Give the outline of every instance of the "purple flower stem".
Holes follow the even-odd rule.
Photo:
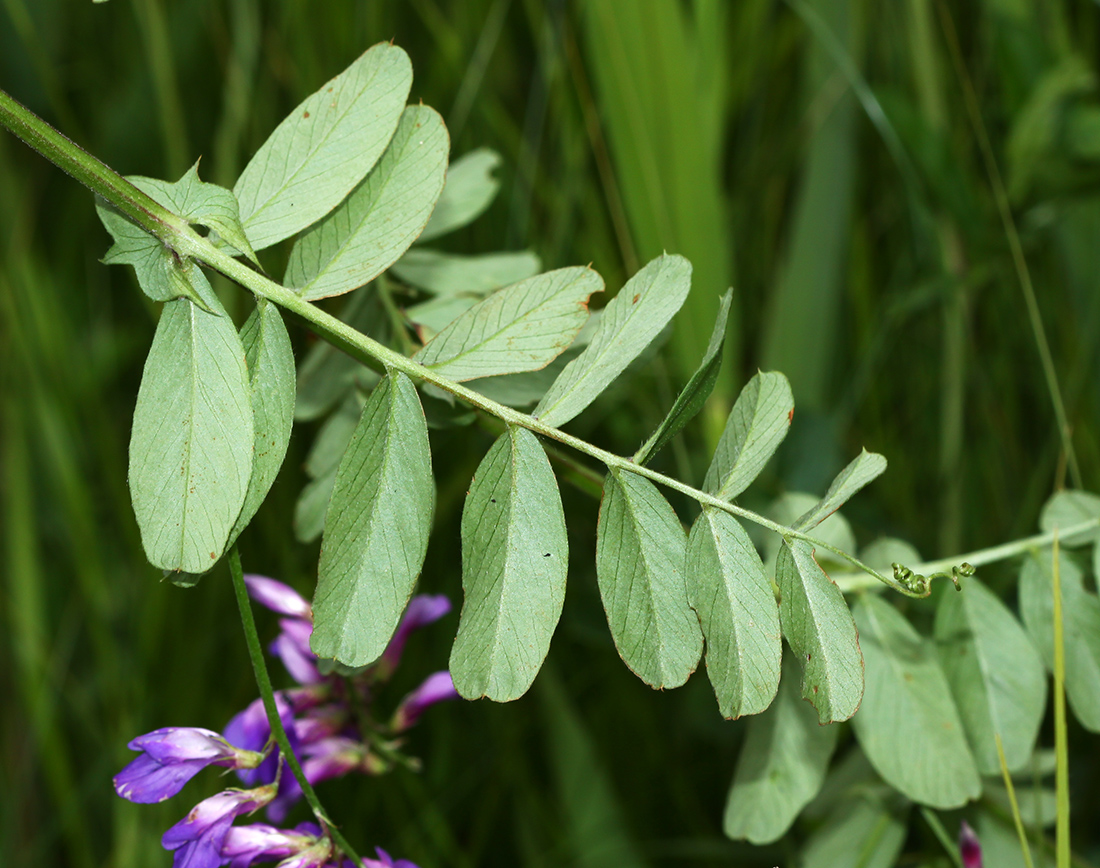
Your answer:
[[[251,609],[251,604],[244,578],[238,549],[235,544],[230,552],[229,565],[246,641],[257,684],[267,715],[271,731],[282,754],[289,766],[315,816],[332,840],[356,866],[362,861],[330,819],[307,778],[291,746],[278,711],[260,640]]]

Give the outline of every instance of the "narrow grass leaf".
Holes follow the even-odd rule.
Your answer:
[[[1075,561],[1064,552],[1059,552],[1059,563],[1065,640],[1066,694],[1070,707],[1080,723],[1091,732],[1100,732],[1100,600],[1097,595],[1086,590],[1082,571]],[[1039,650],[1047,669],[1053,671],[1054,661],[1052,557],[1049,548],[1025,558],[1019,581],[1019,607],[1024,624]]]
[[[852,616],[840,590],[818,564],[811,546],[802,540],[784,540],[776,559],[776,582],[780,591],[780,611],[782,630],[802,668],[802,696],[816,708],[821,724],[851,718],[859,706],[864,687],[863,661]]]
[[[606,477],[597,530],[596,566],[599,587],[614,642],[622,659],[637,676],[654,688],[671,688],[683,685],[696,667],[702,653],[702,636],[696,614],[689,605],[684,576],[686,541],[684,531],[672,508],[652,483],[634,474],[612,468]]]
[[[1054,494],[1043,507],[1040,517],[1040,529],[1048,533],[1059,529],[1059,544],[1072,546],[1088,544],[1100,538],[1100,525],[1076,536],[1066,537],[1063,532],[1075,526],[1086,522],[1100,520],[1100,496],[1089,492],[1074,490],[1064,490]]]
[[[803,845],[801,865],[805,868],[893,868],[897,863],[908,833],[907,810],[887,801],[879,791],[869,790],[855,798],[842,802],[825,823],[813,832]],[[895,797],[890,802],[903,801]]]
[[[254,418],[254,445],[252,471],[244,504],[230,535],[230,541],[234,540],[251,520],[267,495],[282,465],[288,447],[293,425],[296,375],[293,351],[289,336],[276,305],[264,299],[258,299],[256,308],[240,331],[249,376],[251,404]]]
[[[500,703],[517,699],[529,689],[544,660],[564,602],[568,554],[566,526],[556,479],[539,441],[528,430],[512,426],[494,444],[474,474],[461,522],[463,562],[462,569],[464,600],[459,626],[450,658],[450,669],[456,689],[468,700],[485,696]]]
[[[934,634],[942,667],[948,681],[979,770],[984,775],[997,775],[1000,769],[994,734],[1002,736],[1008,769],[1015,771],[1025,768],[1032,754],[1046,705],[1046,678],[1041,657],[1024,628],[1004,603],[976,578],[969,578],[962,593],[944,592],[937,606]]]
[[[824,497],[819,503],[798,519],[794,526],[797,530],[805,532],[813,528],[838,509],[862,488],[871,482],[885,471],[887,464],[885,457],[876,453],[869,453],[864,449],[858,457],[848,464],[834,480]]]
[[[506,286],[536,275],[541,270],[541,259],[531,251],[507,252],[476,255],[465,255],[415,248],[405,253],[390,269],[391,273],[407,284],[437,295],[448,296],[465,293],[480,296],[500,287]]]
[[[302,235],[291,250],[284,282],[297,289],[304,298],[312,300],[338,295],[363,286],[394,263],[405,252],[421,232],[442,189],[450,141],[440,115],[425,105],[406,108],[388,146],[370,173],[334,211]]]
[[[326,516],[317,587],[313,605],[314,625],[310,648],[321,658],[332,658],[350,667],[373,663],[385,649],[410,598],[425,556],[434,505],[434,491],[426,422],[414,385],[405,375],[394,372],[385,377],[371,394],[339,467]]]
[[[916,802],[941,809],[958,808],[981,794],[981,780],[933,643],[922,638],[899,611],[876,595],[866,594],[856,603],[855,614],[865,658],[867,683],[862,706],[853,723],[857,737],[870,762],[885,781]]]
[[[137,399],[129,451],[129,487],[146,555],[153,565],[165,570],[200,574],[210,569],[221,555],[244,502],[252,469],[253,419],[244,353],[239,335],[228,316],[207,313],[183,298],[165,304],[146,363]]]
[[[603,281],[596,272],[586,267],[570,267],[544,273],[499,290],[468,310],[433,338],[413,358],[438,374],[458,381],[541,369],[571,345],[588,317],[588,299],[593,293],[602,291]]]
[[[785,376],[777,372],[758,372],[742,390],[730,413],[704,482],[704,491],[731,501],[747,488],[763,469],[787,434],[793,417],[794,407],[790,386]]]
[[[706,643],[706,668],[723,716],[730,719],[761,712],[772,702],[779,684],[782,650],[778,604],[760,558],[747,533],[734,517],[719,510],[705,507],[691,528],[688,540],[685,570],[689,600],[697,613]]]
[[[689,291],[691,282],[691,264],[681,256],[663,255],[651,261],[626,283],[612,301],[605,307],[600,325],[585,352],[567,366],[532,414],[548,425],[558,427],[585,409],[652,341],[681,307]]]
[[[745,839],[754,844],[766,844],[778,840],[789,828],[803,808],[811,801],[820,789],[836,745],[838,726],[820,726],[813,709],[799,698],[796,672],[788,664],[775,701],[768,710],[750,720],[724,811],[723,832],[734,840]]]
[[[420,241],[424,242],[448,233],[469,224],[487,209],[497,194],[501,183],[491,174],[501,163],[501,156],[488,148],[480,148],[463,155],[452,163],[447,171],[446,185],[424,230],[420,236]]]
[[[277,127],[245,167],[234,188],[245,232],[254,250],[263,249],[306,228],[336,207],[373,167],[393,135],[403,111],[412,82],[411,62],[403,50],[386,42],[369,49],[341,73],[296,107]]]
[[[729,310],[732,299],[732,289],[728,289],[722,298],[712,334],[699,366],[678,396],[672,407],[657,429],[635,454],[632,460],[643,466],[686,425],[702,408],[716,383],[722,360],[722,352],[728,327]]]

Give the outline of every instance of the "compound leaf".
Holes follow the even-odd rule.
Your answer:
[[[336,207],[373,167],[393,135],[403,111],[412,82],[411,62],[403,50],[389,43],[381,43],[369,49],[341,73],[300,104],[277,127],[249,162],[234,186],[244,230],[254,250],[261,250],[307,227]]]
[[[996,775],[1001,772],[994,735],[1001,735],[1006,763],[1011,772],[1024,768],[1031,756],[1046,707],[1046,678],[1041,658],[1021,624],[1003,602],[976,578],[968,578],[963,593],[944,592],[937,607],[934,632],[941,664],[951,689],[979,770],[983,775]]]
[[[393,372],[383,378],[370,397],[338,469],[326,517],[316,593],[313,606],[314,621],[311,648],[318,657],[331,658],[351,667],[373,663],[384,651],[411,596],[425,556],[434,505],[434,491],[426,421],[414,385],[404,374]]]
[[[596,272],[587,267],[570,267],[544,273],[497,291],[464,313],[427,343],[413,358],[437,373],[457,381],[541,369],[569,347],[588,317],[588,297],[604,288],[602,280]]]
[[[228,316],[208,313],[183,298],[165,304],[145,366],[136,404],[129,453],[129,487],[145,552],[150,562],[163,570],[199,574],[209,570],[222,553],[243,504],[252,470],[253,422],[244,352],[239,335]]]
[[[411,106],[406,108],[387,148],[369,174],[334,211],[302,235],[294,245],[287,266],[285,283],[298,289],[304,298],[312,300],[338,295],[363,286],[394,263],[405,252],[421,232],[442,189],[450,142],[440,114],[425,106]]]
[[[282,465],[289,443],[294,418],[296,373],[293,351],[288,333],[276,306],[265,299],[258,299],[256,308],[240,331],[249,378],[251,403],[254,420],[254,446],[252,471],[244,504],[230,535],[231,542],[247,526],[267,495]]]
[[[957,808],[981,795],[981,781],[933,643],[922,638],[898,610],[874,594],[865,594],[854,607],[864,653],[867,683],[861,709],[852,722],[863,750],[882,779],[915,801],[941,809]]]
[[[449,663],[456,690],[469,700],[485,696],[500,703],[517,699],[529,689],[545,658],[563,606],[568,558],[566,526],[557,484],[543,449],[533,434],[523,428],[511,427],[494,444],[475,472],[461,520],[464,604]]]
[[[499,154],[487,148],[479,148],[464,155],[452,163],[447,172],[446,184],[426,227],[420,236],[420,241],[427,241],[455,230],[470,223],[489,207],[501,184],[491,173],[502,163]]]
[[[821,724],[851,718],[859,706],[863,690],[863,662],[852,616],[840,590],[816,562],[812,546],[803,540],[783,540],[776,559],[776,581],[780,591],[780,613],[782,629],[803,670],[802,695],[816,707]]]
[[[723,716],[733,718],[761,712],[773,701],[779,682],[782,649],[778,606],[758,553],[745,530],[732,515],[705,506],[689,533],[685,570],[689,600],[697,613],[706,643],[706,668]]]
[[[797,674],[788,664],[775,701],[766,712],[750,719],[724,812],[723,829],[726,835],[735,840],[746,839],[755,844],[766,844],[777,840],[786,832],[800,812],[820,790],[836,744],[838,727],[819,725],[814,710],[800,699],[796,684]]]
[[[686,544],[684,531],[672,508],[652,483],[638,475],[612,468],[606,477],[597,530],[596,568],[599,587],[614,642],[623,661],[639,677],[653,688],[672,688],[684,684],[699,662],[703,644],[698,619],[688,600],[684,575]]]
[[[857,492],[884,472],[887,465],[885,457],[876,453],[869,453],[864,449],[858,457],[848,464],[834,480],[827,492],[820,502],[799,518],[794,526],[796,530],[805,532],[819,524],[838,509]]]
[[[699,366],[678,396],[673,406],[657,429],[635,454],[632,460],[643,466],[686,425],[702,408],[714,387],[720,367],[732,295],[732,288],[723,295],[711,337]]]
[[[732,500],[748,487],[759,474],[785,437],[790,427],[794,409],[792,392],[786,377],[779,372],[758,372],[742,390],[729,416],[705,479],[704,490],[724,499]]]
[[[681,307],[690,288],[691,264],[678,255],[663,255],[651,261],[628,281],[605,308],[600,324],[588,347],[565,368],[532,413],[547,425],[559,427],[585,409],[651,342]]]

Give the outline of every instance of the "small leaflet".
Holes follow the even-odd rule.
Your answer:
[[[166,302],[146,363],[137,399],[129,451],[129,487],[146,555],[152,564],[164,570],[200,574],[210,569],[222,554],[245,499],[252,468],[253,418],[243,346],[229,316],[209,314],[185,299]]]
[[[451,164],[447,172],[446,184],[427,225],[418,239],[423,242],[443,235],[469,224],[487,209],[497,194],[501,183],[491,174],[502,162],[500,155],[488,148],[480,148],[465,154]]]
[[[848,719],[857,711],[863,692],[863,661],[852,616],[840,590],[816,562],[812,546],[800,539],[785,540],[779,550],[776,561],[776,582],[780,591],[780,613],[782,630],[802,668],[802,696],[816,708],[822,724]]]
[[[588,299],[594,293],[602,291],[603,281],[597,273],[587,267],[569,267],[541,274],[497,291],[467,311],[432,338],[413,358],[440,375],[459,381],[498,375],[538,370],[544,367],[571,345],[588,317]]]
[[[798,519],[794,526],[796,530],[806,532],[819,524],[838,509],[857,492],[884,472],[887,465],[885,457],[876,453],[869,453],[864,448],[859,456],[847,465],[834,480],[826,494],[819,503]]]
[[[793,397],[789,383],[783,374],[776,372],[758,372],[742,390],[730,413],[704,482],[704,491],[727,500],[732,500],[745,490],[760,473],[788,433],[794,410]]]
[[[313,603],[314,625],[310,646],[317,657],[330,658],[350,667],[363,666],[375,662],[385,649],[410,598],[425,556],[434,506],[434,489],[426,422],[414,384],[403,374],[393,371],[380,382],[365,405],[358,425],[340,463],[326,516],[317,587]]]
[[[372,46],[349,67],[296,107],[276,128],[247,165],[234,187],[244,230],[254,250],[261,250],[308,227],[337,206],[374,166],[397,128],[412,82],[411,62],[403,50],[387,42]]]
[[[699,663],[703,641],[698,618],[689,603],[684,575],[686,544],[684,531],[673,509],[651,482],[632,473],[612,468],[606,477],[597,530],[596,566],[599,588],[615,646],[628,668],[654,689],[674,688],[684,684]]]
[[[542,448],[535,436],[523,428],[511,427],[494,444],[474,474],[461,522],[464,603],[449,663],[456,690],[467,699],[487,697],[500,703],[517,699],[529,689],[545,658],[564,603],[568,554],[566,526],[556,479]]]
[[[505,252],[475,255],[445,253],[427,249],[413,248],[404,254],[390,269],[390,273],[409,285],[439,296],[471,295],[480,297],[494,290],[532,277],[541,271],[541,259],[531,251]]]
[[[565,368],[532,413],[546,424],[558,428],[582,411],[618,377],[634,359],[642,353],[681,307],[691,286],[691,264],[681,256],[665,254],[651,261],[628,281],[604,309],[600,324],[586,350]]]
[[[864,594],[855,605],[855,616],[864,653],[867,684],[861,708],[852,723],[862,749],[882,779],[914,801],[940,809],[955,809],[980,796],[983,786],[933,643],[921,637],[898,610],[875,594]]]
[[[314,300],[343,294],[364,285],[391,266],[417,238],[426,223],[443,186],[450,140],[440,115],[428,106],[411,106],[406,108],[387,148],[369,174],[333,212],[301,235],[291,251],[284,282],[297,289],[305,299]]]

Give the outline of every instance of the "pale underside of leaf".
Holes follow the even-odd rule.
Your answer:
[[[598,525],[596,560],[598,584],[615,645],[627,666],[653,688],[672,688],[684,684],[697,665],[702,651],[702,638],[696,613],[690,608],[683,571],[687,544],[683,529],[671,507],[652,483],[634,474],[612,469],[606,478]]]
[[[780,612],[782,629],[803,670],[802,695],[815,706],[822,724],[849,719],[859,706],[863,691],[863,661],[852,616],[840,590],[816,562],[811,545],[801,540],[784,540],[776,558],[776,581],[780,591]]]
[[[499,702],[515,700],[528,690],[544,660],[564,602],[568,552],[565,521],[554,473],[536,437],[525,429],[512,427],[496,441],[474,475],[462,519],[462,535],[464,604],[449,666],[457,691],[469,700],[485,696]]]
[[[917,802],[942,809],[956,808],[981,795],[981,782],[944,674],[932,643],[922,638],[894,607],[875,595],[864,595],[857,604],[855,613],[865,657],[867,683],[863,704],[853,723],[860,744],[873,766],[885,781]]]
[[[385,649],[410,598],[425,555],[433,511],[434,493],[426,423],[415,387],[405,375],[393,372],[382,380],[369,399],[339,467],[326,516],[317,587],[313,605],[314,625],[310,648],[320,657],[332,658],[350,667],[373,663]]]
[[[662,255],[649,263],[627,282],[612,301],[605,307],[599,327],[586,350],[566,367],[532,413],[547,425],[558,427],[576,416],[615,380],[638,355],[642,353],[681,307],[691,286],[691,265],[682,256]]]
[[[732,500],[745,490],[759,474],[787,434],[793,417],[794,404],[790,386],[785,376],[777,372],[758,372],[743,389],[730,413],[704,482],[704,490],[724,499]]]
[[[477,255],[462,255],[417,248],[407,251],[391,268],[390,272],[406,283],[436,295],[447,296],[462,294],[481,296],[493,290],[524,280],[537,274],[541,268],[541,259],[532,251],[506,252]]]
[[[397,127],[412,83],[411,63],[403,50],[386,42],[371,47],[345,70],[304,101],[283,120],[246,166],[234,187],[245,232],[254,250],[261,250],[311,225],[338,205],[376,163]]]
[[[459,381],[542,369],[571,345],[588,317],[588,299],[593,293],[602,291],[603,282],[597,273],[586,267],[571,267],[544,273],[497,291],[467,311],[427,343],[413,358],[440,375]]]
[[[420,234],[442,189],[450,141],[440,114],[426,106],[408,106],[384,153],[369,174],[334,211],[302,235],[295,244],[288,261],[285,284],[296,287],[304,298],[314,300],[348,292],[364,285],[397,261]]]
[[[452,163],[447,172],[446,184],[428,223],[420,237],[421,242],[427,241],[448,233],[469,224],[488,208],[497,193],[500,183],[492,174],[502,161],[498,153],[486,148],[480,148],[463,155]]]
[[[690,602],[698,614],[706,645],[706,667],[723,717],[732,718],[762,712],[773,700],[779,683],[782,649],[778,606],[758,553],[745,531],[732,515],[705,506],[689,534],[685,569]]]
[[[145,366],[137,401],[130,444],[129,485],[143,545],[150,562],[161,569],[199,574],[208,570],[221,554],[243,503],[252,469],[253,425],[243,347],[229,316],[206,313],[185,299],[166,303]]]

